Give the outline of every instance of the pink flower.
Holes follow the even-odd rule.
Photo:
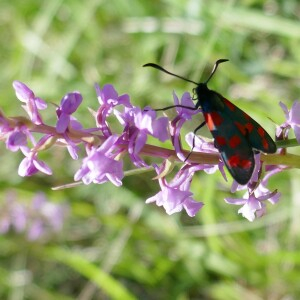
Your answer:
[[[150,203],[155,202],[157,206],[163,206],[167,214],[171,215],[171,214],[179,212],[183,209],[185,209],[188,215],[191,217],[195,216],[204,204],[200,202],[195,201],[192,197],[193,193],[189,191],[192,178],[195,172],[198,167],[192,166],[194,167],[186,167],[178,172],[172,181],[168,183],[164,177],[158,179],[161,189],[156,195],[147,199],[145,203]],[[160,174],[163,168],[159,169],[156,165],[155,169],[158,175]]]
[[[25,103],[26,104],[22,106],[28,114],[30,118],[33,123],[38,125],[43,123],[42,118],[38,110],[42,110],[48,107],[45,101],[40,98],[36,97],[32,90],[23,83],[19,81],[13,81],[13,86],[15,90],[17,98],[21,101]]]
[[[298,143],[300,143],[300,102],[296,100],[293,104],[291,109],[289,111],[286,105],[280,101],[280,105],[285,114],[286,118],[286,122],[285,122],[281,125],[278,127],[276,135],[277,137],[281,135],[284,130],[288,130],[285,134],[286,138],[290,127],[291,128],[295,131],[294,132]]]
[[[116,153],[114,153],[117,147],[117,142],[119,138],[117,135],[112,135],[98,148],[92,148],[88,154],[88,156],[84,159],[81,167],[74,176],[74,181],[82,180],[84,184],[88,184],[93,183],[100,184],[105,182],[110,181],[115,185],[118,186],[122,185],[122,178],[124,177],[123,168],[123,161],[115,159]]]

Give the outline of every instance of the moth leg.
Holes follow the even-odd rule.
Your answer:
[[[195,128],[193,132],[194,134],[192,143],[192,147],[189,153],[185,159],[184,162],[186,162],[192,153],[195,146],[195,140],[196,132],[202,128],[205,124],[207,122],[203,121],[199,126]]]
[[[153,109],[155,111],[163,111],[178,107],[181,108],[189,109],[190,110],[198,110],[198,108],[196,107],[187,106],[183,105],[171,105],[173,106],[168,106],[163,108],[157,109]],[[145,110],[143,111],[148,111],[152,109],[143,109]]]

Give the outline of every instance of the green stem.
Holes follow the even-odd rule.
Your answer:
[[[295,139],[288,139],[290,140],[286,140],[276,141],[277,148],[285,148],[299,146],[299,144],[297,140]]]
[[[260,159],[269,165],[284,165],[289,167],[300,168],[300,156],[291,154],[262,154]],[[163,158],[167,158],[173,156],[175,161],[180,161],[176,154],[175,150],[167,149],[156,146],[146,144],[142,149],[141,154],[148,156],[152,156]],[[192,163],[207,164],[215,164],[219,163],[220,159],[219,153],[207,153],[193,152],[190,156],[188,161]],[[189,151],[183,150],[182,152],[187,156],[189,153]]]

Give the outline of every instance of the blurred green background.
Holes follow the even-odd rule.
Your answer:
[[[5,203],[8,193],[15,192],[18,203],[30,203],[37,191],[42,191],[52,203],[69,205],[69,213],[62,230],[30,242],[25,233],[18,233],[13,230],[0,235],[0,299],[194,299],[300,299],[300,239],[299,170],[290,170],[275,176],[270,182],[270,189],[277,189],[282,193],[281,202],[274,206],[268,205],[268,215],[251,223],[237,214],[238,207],[226,205],[223,199],[230,196],[230,181],[227,185],[218,174],[209,176],[201,173],[194,178],[192,189],[197,200],[205,202],[205,206],[195,218],[188,218],[184,212],[169,216],[160,207],[145,204],[146,199],[159,191],[158,183],[152,180],[154,173],[125,177],[122,187],[116,188],[111,184],[83,186],[54,192],[51,187],[72,182],[74,173],[80,167],[80,161],[73,161],[65,149],[56,147],[41,156],[53,168],[54,176],[39,175],[29,178],[20,178],[17,174],[18,166],[22,158],[21,154],[8,152],[3,142],[0,149],[0,192],[1,198],[0,219],[6,218]],[[285,120],[278,103],[282,101],[289,107],[299,98],[300,72],[300,4],[298,0],[267,1],[257,0],[227,1],[180,0],[150,1],[141,0],[31,1],[0,1],[0,51],[1,63],[0,98],[1,108],[9,115],[25,115],[11,85],[16,79],[27,83],[38,96],[57,105],[66,92],[77,90],[83,94],[84,103],[76,113],[76,117],[88,127],[95,126],[86,107],[98,108],[93,86],[96,81],[102,86],[106,83],[113,83],[120,94],[128,93],[134,105],[160,107],[172,104],[172,90],[179,95],[194,88],[190,84],[141,66],[149,62],[156,62],[176,73],[196,81],[207,77],[215,61],[220,58],[227,58],[231,61],[221,66],[209,85],[258,120],[273,136],[275,127],[270,119],[279,124]],[[43,116],[49,124],[55,124],[55,108],[52,112]],[[134,167],[128,163],[124,168],[129,170]],[[293,148],[290,152],[299,153],[299,148]]]

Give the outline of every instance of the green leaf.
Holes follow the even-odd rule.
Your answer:
[[[133,300],[138,298],[133,295],[121,284],[110,275],[103,271],[100,267],[93,264],[84,258],[79,254],[60,248],[50,248],[47,252],[49,259],[49,257],[62,263],[70,267],[75,270],[79,273],[93,282],[110,297],[114,299]]]

